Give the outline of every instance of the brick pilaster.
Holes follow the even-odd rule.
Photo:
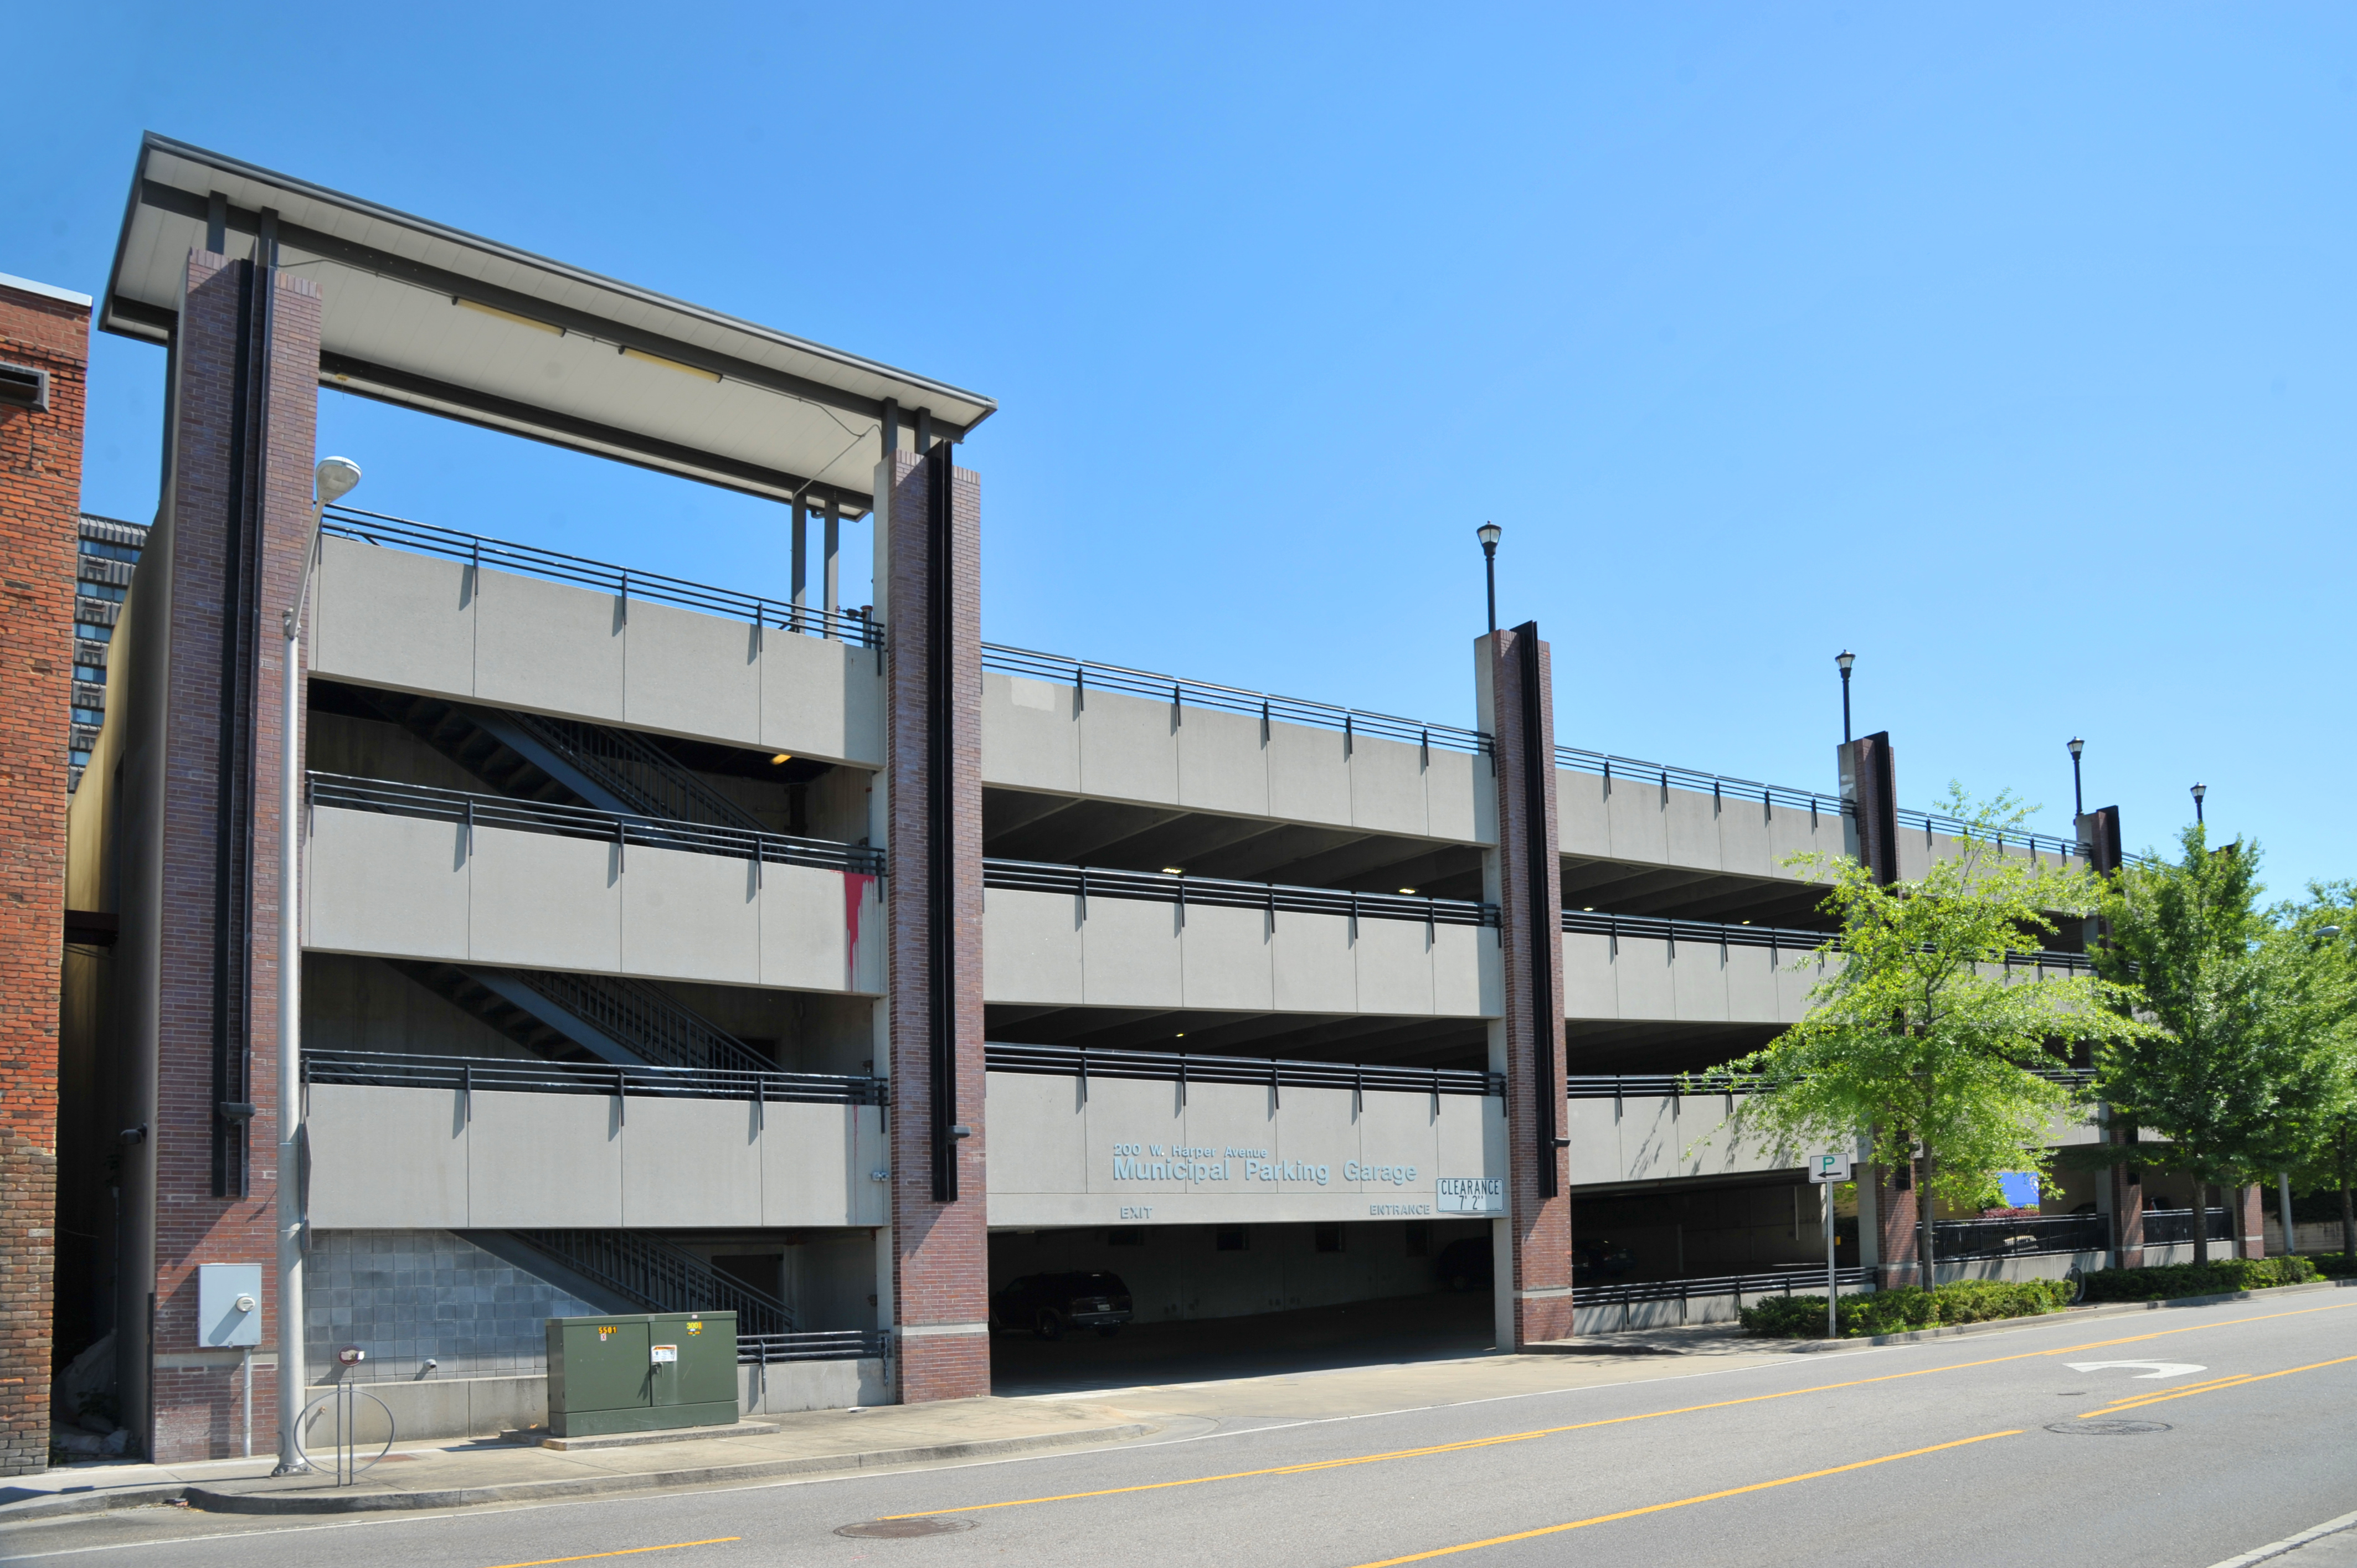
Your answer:
[[[987,1394],[990,1389],[984,1106],[980,735],[979,480],[972,471],[951,467],[949,692],[935,691],[928,608],[934,563],[929,516],[928,464],[914,454],[895,454],[888,477],[888,889],[887,974],[890,1069],[894,1276],[891,1283],[899,1397],[909,1403]],[[954,1033],[955,1122],[973,1133],[951,1145],[958,1179],[954,1202],[935,1200],[932,1083],[933,1020],[933,884],[929,871],[939,854],[931,822],[931,714],[943,700],[949,704],[950,868]]]
[[[1499,1260],[1495,1289],[1512,1292],[1511,1318],[1516,1346],[1566,1337],[1573,1332],[1571,1239],[1566,1154],[1557,1144],[1566,1123],[1561,908],[1550,653],[1532,623],[1491,637],[1491,684],[1499,811],[1501,945],[1503,973],[1510,1258]],[[1525,641],[1535,647],[1536,702],[1525,703]],[[1537,801],[1532,800],[1532,778],[1539,779]]]
[[[1904,1189],[1897,1186],[1898,1172],[1889,1166],[1877,1165],[1870,1167],[1876,1185],[1876,1208],[1878,1255],[1877,1284],[1879,1289],[1926,1282],[1921,1279],[1919,1194],[1912,1182]]]
[[[278,616],[294,594],[309,525],[321,298],[316,283],[212,253],[191,253],[176,339],[171,413],[173,459],[165,501],[172,534],[167,626],[142,632],[167,639],[156,1106],[152,1135],[155,1192],[154,1357],[149,1404],[153,1458],[167,1461],[232,1455],[242,1446],[244,1403],[234,1355],[196,1365],[198,1269],[209,1262],[263,1264],[264,1351],[275,1348],[278,766],[283,670]],[[274,1446],[275,1371],[253,1372],[254,1448]],[[220,1111],[224,1101],[256,1108],[243,1125]]]
[[[63,933],[68,739],[73,661],[72,615],[83,441],[89,306],[0,285],[0,360],[48,371],[48,408],[0,412],[0,1474],[25,1474],[47,1466],[53,1332],[59,992]]]

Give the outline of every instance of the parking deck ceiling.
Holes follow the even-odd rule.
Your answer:
[[[986,788],[984,792],[984,853],[989,856],[1146,872],[1178,867],[1190,875],[1386,894],[1410,888],[1426,897],[1479,900],[1482,897],[1480,848],[1405,837],[1049,794]]]
[[[324,295],[320,381],[338,389],[775,499],[834,497],[854,517],[868,511],[888,399],[906,424],[925,410],[934,435],[958,440],[996,408],[994,400],[152,134],[143,141],[99,323],[111,333],[166,342],[177,317],[188,252],[212,245],[243,255],[266,227],[275,233],[281,267],[318,284]]]
[[[1834,929],[1837,924],[1818,911],[1824,889],[1791,881],[1640,864],[1567,856],[1562,860],[1562,896],[1565,908],[1729,923],[1749,923],[1807,930]]]
[[[1762,1046],[1782,1030],[1778,1025],[1656,1021],[1620,1023],[1579,1021],[1566,1024],[1566,1070],[1570,1075],[1655,1074],[1698,1071],[1719,1066]]]
[[[1480,1069],[1487,1067],[1487,1026],[1481,1020],[1405,1018],[1379,1015],[1344,1015],[991,1004],[985,1008],[985,1031],[988,1040],[1031,1044],[1399,1066]]]

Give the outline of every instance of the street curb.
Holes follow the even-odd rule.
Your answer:
[[[310,1493],[235,1493],[190,1485],[179,1489],[189,1504],[208,1511],[252,1515],[329,1514],[457,1508],[503,1502],[551,1499],[805,1475],[839,1473],[939,1460],[979,1457],[1130,1439],[1159,1430],[1148,1423],[1129,1423],[1030,1437],[1006,1438],[627,1475],[613,1475],[425,1491],[337,1496]]]
[[[2279,1541],[2213,1564],[2212,1568],[2244,1568],[2293,1552],[2313,1541],[2357,1527],[2357,1513],[2350,1513]]]
[[[189,1488],[187,1484],[178,1483],[107,1491],[91,1490],[27,1498],[0,1506],[0,1529],[19,1521],[32,1521],[109,1511],[113,1509],[167,1503],[183,1498]]]
[[[1798,1343],[1828,1347],[1846,1344],[1894,1345],[2002,1331],[2023,1326],[2064,1322],[2087,1322],[2158,1310],[2219,1305],[2237,1301],[2259,1300],[2357,1286],[2357,1279],[2318,1281],[2252,1290],[2151,1300],[2098,1304],[2093,1306],[2067,1307],[2057,1313],[2042,1314],[1879,1336],[1829,1340],[1783,1341],[1763,1340],[1762,1344]]]

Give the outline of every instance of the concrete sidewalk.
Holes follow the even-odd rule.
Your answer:
[[[339,1487],[325,1473],[272,1478],[273,1457],[172,1465],[122,1464],[70,1466],[31,1477],[0,1491],[0,1529],[16,1521],[175,1502],[210,1511],[254,1514],[326,1514],[437,1509],[747,1481],[1114,1443],[1148,1435],[1158,1424],[1088,1403],[987,1398],[857,1411],[824,1411],[763,1418],[779,1429],[773,1434],[677,1440],[564,1452],[490,1439],[398,1447],[352,1484]]]

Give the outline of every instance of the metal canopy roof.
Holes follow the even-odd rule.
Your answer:
[[[834,494],[852,516],[867,511],[888,399],[905,421],[925,410],[938,436],[959,439],[996,408],[993,400],[148,133],[144,139],[99,322],[106,331],[163,343],[174,324],[188,252],[205,247],[210,225],[250,236],[274,225],[280,264],[318,283],[324,295],[320,381],[338,389],[780,500]]]

